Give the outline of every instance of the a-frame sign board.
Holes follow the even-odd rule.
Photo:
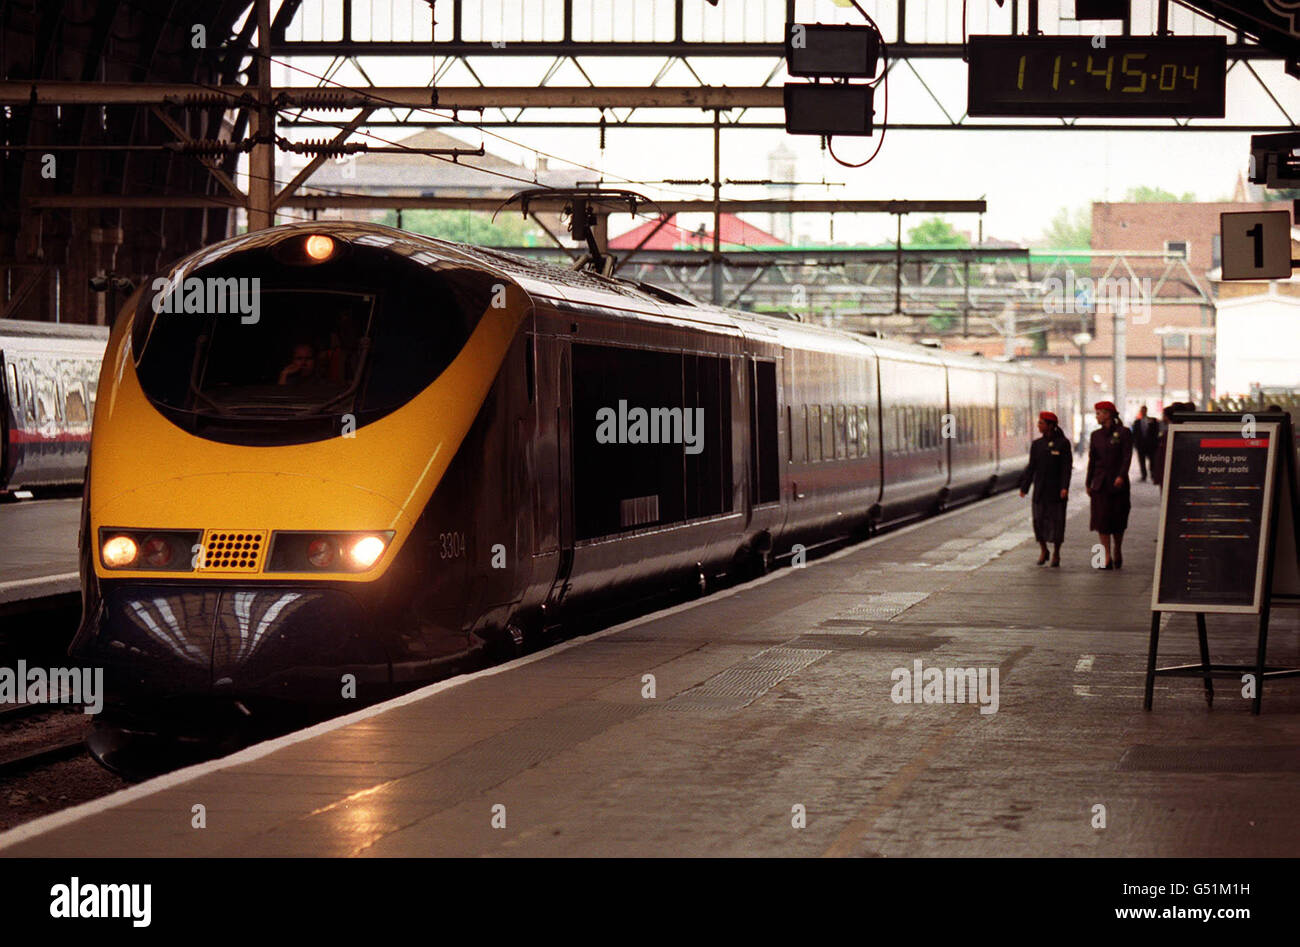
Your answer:
[[[1213,703],[1213,677],[1254,677],[1253,714],[1261,711],[1264,681],[1300,676],[1300,668],[1266,665],[1267,632],[1271,606],[1300,605],[1300,501],[1297,486],[1297,452],[1290,415],[1277,410],[1254,413],[1174,413],[1168,430],[1157,550],[1151,602],[1152,619],[1143,708],[1151,710],[1156,675],[1202,677],[1207,703]],[[1214,664],[1210,661],[1205,616],[1209,612],[1259,615],[1256,663],[1248,665]],[[1196,618],[1201,663],[1159,668],[1155,667],[1162,612],[1194,612]]]

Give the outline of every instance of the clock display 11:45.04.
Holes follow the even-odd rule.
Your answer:
[[[1079,82],[1104,81],[1104,90],[1124,93],[1142,94],[1150,91],[1171,92],[1177,91],[1180,80],[1185,88],[1196,91],[1199,87],[1201,66],[1167,62],[1156,65],[1149,64],[1147,53],[1126,53],[1121,56],[1111,55],[1086,55],[1082,70],[1080,61],[1058,54],[1052,59],[1051,88],[1055,91],[1074,86]],[[1017,90],[1025,90],[1030,57],[1022,54],[1018,61]],[[1148,81],[1152,82],[1152,88],[1148,90]],[[1035,86],[1031,78],[1031,88]]]

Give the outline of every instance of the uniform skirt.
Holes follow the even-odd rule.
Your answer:
[[[1090,530],[1109,535],[1124,532],[1127,527],[1131,503],[1129,488],[1114,490],[1094,491],[1091,498]]]
[[[1035,540],[1041,543],[1062,543],[1064,538],[1067,503],[1056,499],[1043,502],[1032,502],[1032,517]]]

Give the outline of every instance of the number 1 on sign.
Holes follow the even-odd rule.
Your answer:
[[[1246,236],[1254,238],[1254,265],[1256,269],[1262,269],[1264,265],[1264,239],[1262,223],[1257,223],[1246,231]]]

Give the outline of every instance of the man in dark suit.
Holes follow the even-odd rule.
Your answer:
[[[1142,481],[1146,481],[1148,477],[1148,462],[1153,464],[1159,437],[1160,427],[1159,422],[1148,416],[1147,407],[1144,405],[1139,408],[1138,416],[1131,428],[1134,450],[1138,457],[1139,467]]]

